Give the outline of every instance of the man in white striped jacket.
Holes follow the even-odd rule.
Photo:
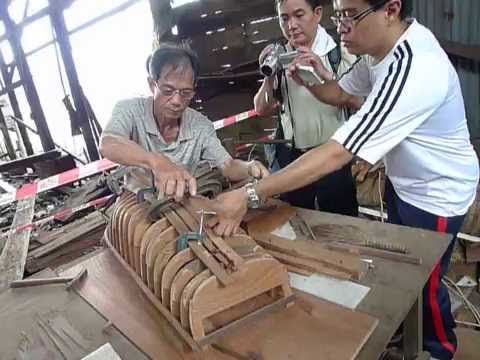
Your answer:
[[[457,73],[432,33],[413,19],[407,19],[408,0],[334,0],[335,14],[332,18],[344,44],[350,53],[361,56],[352,68],[337,81],[321,64],[313,53],[306,51],[299,56],[289,69],[289,75],[312,92],[321,101],[338,106],[348,103],[355,96],[365,97],[365,101],[359,111],[334,134],[328,143],[310,151],[286,168],[254,185],[219,196],[219,216],[210,223],[220,235],[235,232],[248,205],[253,207],[266,198],[302,187],[342,167],[356,156],[372,164],[382,159],[387,167],[386,198],[390,222],[453,234],[455,239],[468,209],[474,200],[479,174],[478,160],[470,141],[463,99]],[[436,359],[452,359],[456,350],[455,323],[451,313],[448,292],[440,280],[447,270],[454,243],[454,239],[440,262],[433,271],[423,293],[424,333],[424,348]],[[313,66],[326,83],[312,86],[302,83],[296,72],[298,64]]]

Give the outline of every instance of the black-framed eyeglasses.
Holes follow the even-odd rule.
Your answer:
[[[195,95],[195,90],[190,88],[178,89],[173,88],[168,86],[161,85],[156,82],[155,84],[161,95],[170,98],[174,96],[174,95],[178,93],[183,100],[188,101],[192,99]]]
[[[335,25],[337,29],[341,26],[348,32],[352,30],[355,25],[357,24],[367,16],[373,12],[375,12],[383,7],[389,0],[382,0],[377,3],[367,8],[354,16],[350,16],[344,12],[338,12],[336,16],[331,16],[331,20]]]

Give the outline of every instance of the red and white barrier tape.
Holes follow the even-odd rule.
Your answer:
[[[64,218],[64,217],[83,210],[92,207],[102,205],[108,201],[114,195],[110,195],[91,201],[74,208],[69,209],[65,209],[45,218],[39,220],[28,224],[23,225],[15,229],[11,229],[8,231],[0,234],[0,239],[7,237],[13,234],[20,233],[26,230],[36,227],[53,220],[60,219]]]
[[[86,177],[117,167],[118,165],[107,159],[102,159],[88,164],[84,166],[67,171],[39,181],[35,183],[25,185],[21,187],[14,192],[3,194],[0,195],[0,206],[15,202],[16,201],[32,197],[38,194],[79,180]]]
[[[255,145],[262,145],[259,143],[250,143],[246,144],[241,144],[236,146],[235,149],[238,152],[246,149],[251,147]],[[267,135],[260,138],[255,141],[257,141],[272,140],[274,137],[273,133],[272,135]]]
[[[250,110],[245,112],[232,116],[213,122],[213,123],[215,130],[218,130],[229,126],[240,122],[253,117],[257,116],[257,114],[254,110]]]
[[[117,167],[118,165],[107,159],[103,159],[88,164],[84,166],[67,171],[39,181],[35,183],[25,185],[13,192],[6,193],[0,195],[0,206],[31,197],[43,192],[71,183],[86,177]],[[258,116],[254,110],[250,110],[245,112],[213,122],[215,131],[253,117]]]

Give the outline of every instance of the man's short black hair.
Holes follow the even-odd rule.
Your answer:
[[[321,0],[305,0],[308,5],[310,5],[311,9],[313,10],[317,7],[322,6],[321,4]],[[279,7],[277,6],[281,4],[286,0],[275,0],[276,6]]]
[[[412,7],[412,0],[402,0],[402,5],[400,15],[400,19],[403,20],[410,16],[411,15]],[[382,2],[382,0],[367,0],[367,1],[370,5],[374,5],[378,4]]]
[[[188,64],[192,67],[194,78],[194,83],[196,83],[199,71],[199,60],[197,55],[193,49],[186,43],[179,44],[169,43],[162,43],[147,59],[146,65],[148,74],[152,79],[157,80],[159,79],[163,69],[169,65],[176,69],[184,66]]]

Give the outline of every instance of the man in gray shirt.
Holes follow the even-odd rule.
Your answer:
[[[259,161],[246,162],[232,158],[222,146],[209,119],[188,106],[195,93],[195,87],[199,66],[197,55],[187,46],[183,45],[163,44],[153,53],[148,62],[149,77],[148,81],[153,97],[135,98],[121,101],[115,106],[110,120],[103,132],[100,145],[102,155],[114,162],[128,166],[139,166],[153,171],[159,196],[174,196],[176,201],[180,201],[185,193],[196,194],[196,181],[192,175],[200,161],[207,161],[222,170],[223,175],[232,181],[241,181],[250,176],[260,178],[269,174],[266,169]]]

